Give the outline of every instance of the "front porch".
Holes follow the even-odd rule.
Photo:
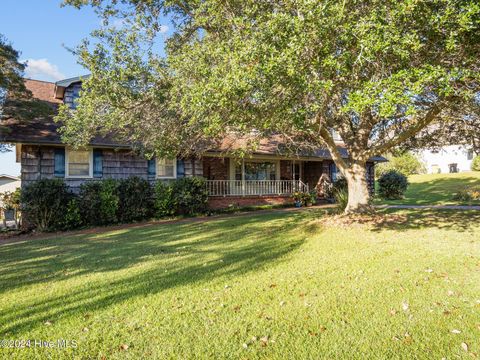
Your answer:
[[[300,180],[207,180],[207,190],[210,197],[243,196],[289,196],[295,192],[309,192],[309,186]]]
[[[333,182],[337,177],[337,169],[333,161],[329,159],[315,158],[282,159],[272,156],[257,156],[247,159],[240,159],[225,157],[210,156],[202,158],[203,168],[203,175],[207,181],[207,190],[212,202],[226,202],[235,203],[243,198],[242,202],[248,202],[249,205],[278,203],[280,197],[292,202],[291,195],[296,192],[307,192],[315,188],[321,176],[326,173]],[[373,192],[374,166],[370,161],[367,165],[367,179]],[[226,200],[220,201],[220,197]]]

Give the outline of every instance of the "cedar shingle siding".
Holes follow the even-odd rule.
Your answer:
[[[141,157],[127,150],[99,149],[95,149],[102,152],[102,173],[101,177],[78,179],[65,178],[65,182],[74,190],[78,189],[81,184],[87,181],[91,181],[109,178],[118,179],[123,179],[134,176],[154,181],[156,177],[148,174],[148,163],[147,159]],[[59,149],[59,147],[30,145],[23,145],[21,153],[21,174],[22,186],[27,186],[34,181],[42,179],[50,179],[55,177],[55,149]],[[203,168],[202,159],[185,159],[185,176],[203,176]]]

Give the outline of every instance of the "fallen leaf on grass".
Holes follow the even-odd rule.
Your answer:
[[[52,324],[52,322],[48,320],[44,323],[44,325],[49,326],[53,325]]]
[[[268,343],[269,337],[267,336],[265,336],[260,339],[261,343],[262,348],[263,347],[266,347]]]
[[[459,334],[462,332],[460,330],[454,329],[450,331],[452,332],[451,333],[455,334]]]
[[[414,341],[413,340],[411,336],[407,331],[404,336],[405,337],[404,339],[404,343],[406,344],[410,344]]]
[[[467,352],[468,352],[468,345],[464,342],[462,342],[461,345],[462,349]]]
[[[126,351],[129,347],[127,344],[124,344],[120,345],[120,350]]]
[[[408,311],[409,307],[409,304],[407,302],[403,302],[402,304],[402,308],[404,311]]]

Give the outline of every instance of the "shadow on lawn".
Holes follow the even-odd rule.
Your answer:
[[[453,198],[456,193],[466,187],[473,185],[480,185],[480,181],[479,178],[471,177],[466,177],[464,178],[442,178],[436,179],[426,182],[410,184],[406,194],[405,199],[392,201],[387,201],[387,203],[398,204],[406,204],[429,205],[446,202],[459,203],[458,201],[454,201]],[[468,202],[462,202],[460,203],[468,205]]]
[[[384,212],[386,215],[385,220],[374,224],[371,231],[391,230],[402,231],[416,229],[422,229],[431,227],[439,229],[448,229],[460,232],[473,231],[476,227],[477,231],[480,223],[480,212],[476,210],[469,211],[436,209],[411,209],[407,210],[397,209],[390,209]]]
[[[111,274],[99,280],[70,289],[68,283],[56,294],[40,300],[32,298],[19,306],[15,303],[4,306],[0,318],[0,333],[6,335],[29,329],[49,320],[104,308],[129,299],[157,293],[171,288],[218,279],[229,281],[233,277],[262,268],[299,247],[305,238],[296,226],[305,217],[300,214],[293,215],[275,214],[236,219],[226,219],[203,223],[161,225],[130,229],[95,235],[81,235],[0,246],[0,295],[16,288],[32,284],[44,283],[47,290],[50,282],[60,289],[61,282],[82,275],[126,269],[132,267],[131,272],[117,276]],[[145,268],[139,269],[134,266],[145,264]]]

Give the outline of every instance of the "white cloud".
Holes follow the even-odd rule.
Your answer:
[[[25,75],[27,78],[31,78],[39,80],[56,81],[67,78],[63,73],[61,73],[56,65],[52,64],[46,59],[28,59],[25,61],[26,63]]]
[[[160,25],[160,29],[159,32],[162,33],[167,33],[169,29],[169,26],[165,25]]]

